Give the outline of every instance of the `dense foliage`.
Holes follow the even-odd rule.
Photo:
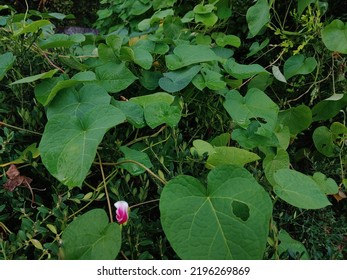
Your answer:
[[[59,6],[61,1],[42,1],[23,4],[0,2],[0,182],[0,259],[345,259],[347,255],[347,209],[345,172],[347,165],[346,90],[347,14],[338,9],[338,1],[297,0],[289,1],[262,0],[254,1],[223,0],[207,1],[145,0],[102,0],[89,9],[78,1],[64,1],[69,4]],[[114,203],[118,201],[125,201],[130,205],[129,220],[118,225]]]

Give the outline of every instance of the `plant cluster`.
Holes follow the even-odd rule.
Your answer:
[[[80,32],[78,28],[65,35],[58,27],[71,18],[68,12],[25,10],[22,14],[9,5],[0,5],[0,161],[2,186],[0,190],[0,259],[321,259],[345,259],[347,254],[346,184],[345,172],[347,163],[346,84],[347,25],[342,16],[335,18],[327,2],[312,0],[284,1],[267,0],[247,1],[213,0],[208,1],[146,0],[111,1],[101,0],[94,26],[99,32]]]

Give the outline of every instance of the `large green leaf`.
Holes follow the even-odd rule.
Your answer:
[[[246,17],[251,37],[252,37],[256,36],[269,21],[270,19],[270,12],[269,14],[270,7],[267,0],[258,0],[255,4],[247,10]]]
[[[72,115],[66,113],[53,115],[47,122],[40,144],[39,149],[41,154],[42,162],[51,174],[61,182],[69,187],[81,186],[91,166],[96,154],[97,148],[107,130],[112,127],[123,122],[125,118],[124,114],[118,109],[110,105],[97,105],[82,114]]]
[[[182,70],[172,71],[174,72],[163,73],[164,77],[160,78],[159,81],[159,86],[164,90],[171,93],[179,91],[186,87],[192,80],[197,74],[200,71],[201,67],[200,65],[195,65],[195,66]]]
[[[278,116],[278,121],[279,123],[289,127],[290,132],[293,136],[308,128],[312,122],[312,115],[311,111],[309,107],[303,104],[299,105],[300,106],[290,108],[286,110],[280,112]]]
[[[120,56],[122,60],[125,60],[132,61],[140,66],[145,69],[148,70],[152,67],[153,62],[153,58],[149,51],[146,49],[141,47],[135,48],[137,47],[132,47],[123,46],[120,51]]]
[[[0,81],[3,79],[7,71],[12,68],[12,66],[15,60],[15,56],[10,52],[6,52],[6,53],[0,55]]]
[[[217,56],[208,46],[202,45],[187,45],[183,44],[178,46],[174,49],[173,54],[167,55],[165,58],[167,67],[171,70],[176,70],[183,67],[197,63],[218,60]]]
[[[114,260],[120,251],[121,243],[121,231],[120,226],[116,223],[109,223],[108,217],[106,213],[103,209],[94,209],[78,217],[68,225],[66,229],[63,231],[62,238],[63,243],[62,247],[63,251],[63,258],[73,260]]]
[[[288,169],[280,169],[275,172],[273,176],[276,183],[274,188],[274,192],[282,199],[288,203],[296,207],[306,209],[317,209],[325,207],[331,204],[324,193],[321,192],[320,187],[311,177],[294,170]]]
[[[347,23],[345,23],[338,19],[335,19],[328,25],[323,29],[321,33],[323,42],[328,49],[332,51],[336,51],[345,54],[347,54]]]
[[[61,90],[60,94],[56,96],[54,100],[51,102],[47,108],[47,115],[48,119],[55,115],[63,113],[64,114],[70,114],[76,116],[81,116],[92,108],[97,105],[106,105],[110,103],[111,98],[107,91],[100,86],[91,84],[87,84],[77,91],[74,87],[69,88]]]
[[[121,63],[119,64],[114,62],[110,62],[95,68],[97,79],[98,79],[97,83],[107,90],[107,91],[111,93],[115,93],[121,91],[125,89],[129,86],[137,79],[135,75],[126,67],[125,63]]]
[[[315,58],[314,57],[310,57],[306,58],[302,54],[299,54],[292,56],[288,59],[286,61],[284,65],[284,75],[287,80],[292,77],[296,75],[303,74],[303,75],[311,73],[316,67],[317,66],[317,62]]]
[[[247,93],[245,97],[241,96],[239,92],[235,90],[230,91],[226,96],[226,99],[224,103],[224,107],[235,122],[242,127],[246,129],[252,123],[257,126],[256,133],[262,136],[270,137],[276,125],[279,108],[265,93],[255,88],[251,88]]]
[[[269,222],[272,212],[272,204],[268,195],[245,168],[228,165],[230,166],[218,166],[209,173],[206,187],[194,177],[180,175],[168,182],[161,193],[160,204],[161,221],[165,233],[171,245],[180,258],[185,259],[262,259],[268,234]]]
[[[237,63],[234,58],[230,58],[225,64],[224,67],[227,72],[232,76],[237,79],[246,79],[261,73],[268,73],[263,67],[258,64],[253,64],[245,65]]]

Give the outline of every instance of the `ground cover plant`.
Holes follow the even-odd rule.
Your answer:
[[[313,0],[283,1],[268,0],[248,1],[227,0],[201,1],[154,0],[100,1],[93,22],[87,10],[76,21],[74,1],[62,11],[55,0],[40,3],[0,1],[0,259],[336,259],[347,259],[346,170],[347,160],[346,95],[347,13],[342,11],[343,1],[317,1]],[[68,28],[71,23],[84,26]]]

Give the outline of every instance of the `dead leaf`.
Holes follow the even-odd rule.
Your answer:
[[[339,202],[339,201],[347,198],[347,196],[340,188],[338,192],[338,193],[333,195],[335,199]]]
[[[33,207],[34,200],[34,196],[32,188],[30,185],[32,181],[32,179],[28,177],[20,175],[20,173],[16,167],[16,166],[12,164],[9,168],[6,173],[8,180],[4,183],[3,187],[8,190],[12,192],[16,189],[15,188],[20,186],[27,187],[30,191],[32,196],[32,200],[31,205]]]

